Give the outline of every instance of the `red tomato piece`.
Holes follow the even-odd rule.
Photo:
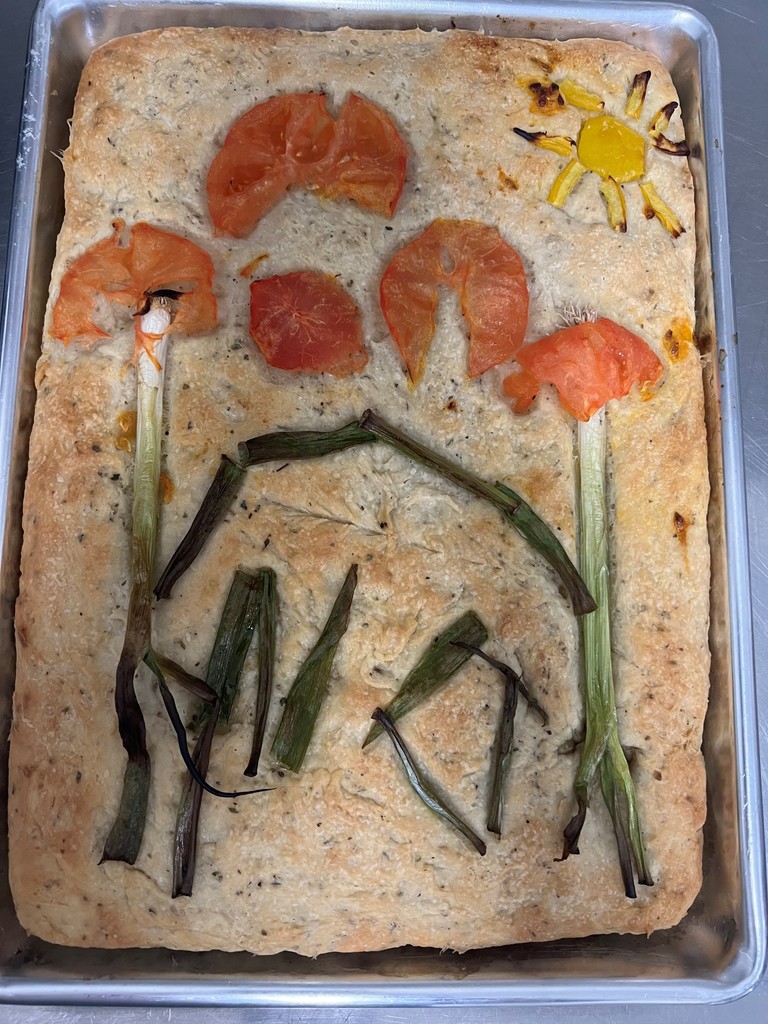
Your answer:
[[[509,374],[503,381],[503,390],[505,395],[512,400],[513,408],[516,413],[526,413],[540,390],[541,383],[535,375],[525,370],[518,370]]]
[[[181,292],[177,305],[177,312],[169,332],[196,333],[211,330],[217,322],[217,305],[212,290],[214,267],[207,253],[191,241],[143,222],[137,223],[126,235],[124,222],[115,220],[113,234],[90,248],[72,262],[63,277],[52,315],[52,335],[66,345],[74,341],[91,344],[109,335],[93,321],[99,296],[126,307],[141,307],[147,293],[165,289]]]
[[[535,390],[526,403],[526,388],[536,384],[551,383],[556,387],[562,405],[575,418],[586,421],[609,400],[624,397],[635,384],[644,385],[656,383],[663,371],[663,365],[644,340],[609,319],[601,318],[596,323],[584,322],[564,329],[520,349],[516,357],[523,374],[511,373],[504,382],[504,392],[515,401],[515,411],[524,411],[535,396]]]
[[[217,233],[245,238],[292,185],[309,187],[330,198],[345,196],[374,211],[391,215],[399,198],[405,178],[406,148],[391,117],[367,100],[353,94],[347,98],[335,123],[328,113],[325,94],[299,93],[273,97],[247,111],[232,127],[211,166],[206,183],[210,215]]]
[[[381,307],[390,331],[406,364],[411,379],[415,384],[421,378],[434,331],[439,286],[448,285],[458,292],[469,331],[468,376],[477,377],[492,367],[513,357],[523,341],[528,315],[528,289],[523,265],[518,252],[502,239],[496,228],[474,221],[437,219],[421,234],[397,253],[385,271],[380,288]]]
[[[313,271],[300,271],[255,281],[251,284],[250,325],[251,335],[270,366],[290,371],[326,372],[338,377],[344,377],[361,371],[367,363],[367,353],[364,346],[360,313],[356,304],[334,277]]]
[[[362,97],[351,94],[344,103],[336,123],[332,162],[326,171],[321,169],[313,181],[321,195],[330,198],[344,196],[377,213],[388,216],[392,215],[402,192],[406,173],[407,149],[392,119],[382,110]]]
[[[291,185],[299,181],[303,171],[320,163],[327,157],[334,139],[334,123],[326,109],[326,97],[322,94],[304,93],[272,97],[247,111],[231,128],[209,171],[206,184],[209,209],[217,233],[243,238],[251,233],[257,223],[282,197]]]

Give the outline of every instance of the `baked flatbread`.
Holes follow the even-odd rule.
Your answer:
[[[676,91],[656,58],[621,43],[520,41],[465,33],[170,29],[117,40],[96,51],[83,72],[65,164],[66,211],[53,271],[25,498],[21,593],[17,609],[18,671],[11,745],[10,830],[11,883],[21,924],[44,939],[64,944],[323,953],[415,945],[457,949],[604,932],[648,932],[678,923],[700,887],[705,785],[700,742],[708,688],[708,485],[700,362],[693,344],[664,345],[694,324],[694,195],[687,161],[647,148],[647,171],[686,229],[675,241],[656,219],[646,219],[639,189],[626,186],[627,234],[611,232],[595,174],[588,174],[560,210],[545,201],[563,159],[514,135],[514,127],[576,136],[585,112],[569,103],[549,117],[536,108],[532,82],[571,77],[621,119],[633,76],[652,70],[639,132]],[[581,854],[558,864],[579,755],[567,752],[583,726],[577,624],[549,569],[497,513],[379,444],[316,461],[252,469],[238,504],[153,619],[156,647],[202,676],[234,568],[269,566],[277,572],[280,607],[277,674],[265,751],[277,726],[283,697],[323,623],[351,562],[361,567],[349,629],[339,648],[328,694],[301,774],[265,772],[272,792],[231,801],[204,797],[194,895],[171,900],[172,839],[184,768],[150,673],[142,667],[135,684],[145,712],[153,770],[147,827],[137,864],[98,863],[119,799],[125,762],[113,705],[114,674],[127,618],[132,455],[115,446],[118,415],[135,407],[131,317],[106,311],[111,339],[89,350],[52,339],[49,313],[71,259],[110,233],[112,220],[147,221],[200,243],[214,258],[221,327],[210,336],[172,338],[167,377],[165,470],[173,489],[162,515],[158,571],[183,536],[224,451],[234,454],[236,441],[281,428],[332,428],[373,407],[421,440],[524,494],[575,557],[573,423],[546,387],[527,416],[512,414],[495,371],[471,381],[466,376],[466,328],[454,293],[442,296],[434,342],[421,384],[410,387],[378,306],[378,283],[391,256],[439,215],[492,223],[524,259],[531,297],[528,339],[553,332],[565,305],[588,306],[641,335],[665,362],[666,380],[649,401],[637,391],[608,406],[613,526],[613,645],[621,738],[630,750],[654,886],[625,899],[609,815],[596,792],[581,839]],[[361,751],[373,708],[386,704],[436,633],[469,608],[489,626],[491,654],[519,661],[550,718],[547,729],[521,704],[507,792],[504,836],[481,858],[410,790],[386,738]],[[294,189],[242,240],[213,236],[205,201],[205,173],[235,118],[275,92],[324,91],[333,110],[354,90],[391,114],[409,146],[408,182],[393,219]],[[238,270],[264,252],[259,277],[310,268],[336,275],[361,307],[369,361],[364,373],[344,379],[270,370],[248,336],[248,286]],[[502,693],[499,674],[474,659],[439,695],[402,722],[402,732],[425,767],[479,833],[484,827],[490,754]],[[208,780],[225,789],[242,788],[251,742],[255,665],[251,652],[229,732],[216,738]]]

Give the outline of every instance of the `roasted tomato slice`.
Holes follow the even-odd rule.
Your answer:
[[[319,168],[317,176],[309,183],[317,187],[321,195],[331,198],[344,196],[373,211],[388,216],[392,215],[402,192],[406,171],[407,153],[405,145],[392,119],[382,110],[362,97],[352,94],[346,100],[336,123],[332,162],[326,170]]]
[[[644,385],[656,383],[663,371],[663,365],[644,340],[609,319],[601,318],[596,323],[584,322],[564,329],[520,349],[516,357],[522,372],[513,372],[504,380],[504,392],[512,399],[515,410],[521,412],[528,408],[541,384],[550,383],[556,387],[563,407],[575,418],[586,421],[609,400],[624,397],[635,384]]]
[[[528,316],[528,292],[524,268],[518,252],[502,239],[496,228],[474,221],[438,219],[421,234],[397,253],[385,271],[380,288],[381,309],[414,383],[421,379],[434,330],[439,286],[448,285],[458,292],[469,330],[468,375],[475,378],[492,367],[513,357],[523,341]]]
[[[288,371],[326,372],[338,377],[344,377],[362,370],[368,361],[363,340],[361,318],[357,305],[334,277],[313,271],[300,271],[255,281],[251,285],[250,330],[253,338],[269,365]]]
[[[273,97],[247,111],[231,128],[209,171],[206,184],[210,214],[217,232],[236,237],[245,237],[252,232],[257,222],[276,204],[291,185],[299,181],[302,171],[321,162],[327,157],[334,139],[334,123],[327,112],[325,95],[306,93]]]
[[[170,330],[174,332],[195,333],[210,330],[216,325],[217,305],[212,290],[214,267],[207,253],[191,241],[141,221],[126,231],[123,221],[114,221],[114,234],[93,246],[71,263],[63,277],[52,315],[52,335],[66,345],[74,341],[90,344],[108,335],[95,321],[99,297],[129,307],[141,307],[148,292],[170,290],[179,293],[177,313]]]
[[[217,232],[236,237],[246,237],[292,185],[309,187],[330,198],[345,196],[374,211],[391,215],[400,195],[405,178],[406,148],[391,117],[367,100],[353,94],[348,97],[335,123],[327,111],[325,94],[304,93],[277,96],[255,106],[234,123],[211,166],[206,185],[211,218]]]

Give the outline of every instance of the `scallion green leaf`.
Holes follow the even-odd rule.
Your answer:
[[[489,655],[480,649],[460,641],[453,641],[458,645],[484,660],[502,674],[505,680],[505,691],[492,754],[491,782],[488,807],[487,830],[500,836],[503,816],[504,790],[514,739],[514,721],[518,700],[518,692],[522,694],[531,707],[541,716],[544,725],[548,724],[548,716],[542,707],[531,695],[522,678],[512,667]]]
[[[489,637],[486,628],[475,612],[470,610],[466,612],[444,629],[433,641],[407,676],[398,692],[385,709],[388,717],[396,722],[425,701],[445,685],[469,661],[472,651],[461,649],[460,641],[477,648]],[[375,724],[370,730],[362,746],[368,745],[380,735],[382,728],[380,724]]]
[[[195,516],[188,530],[156,584],[154,592],[158,599],[169,598],[175,584],[191,565],[239,492],[244,478],[245,468],[240,462],[235,462],[226,455],[222,455],[217,471]]]
[[[320,636],[312,650],[300,669],[286,699],[282,717],[271,748],[276,761],[295,772],[300,770],[313,733],[319,712],[324,700],[337,648],[348,627],[352,601],[357,582],[357,565],[352,565],[347,575]]]
[[[462,818],[454,811],[437,792],[434,783],[428,779],[416,763],[394,723],[382,709],[376,708],[371,717],[376,723],[380,731],[386,731],[403,766],[411,786],[428,808],[447,821],[467,839],[482,857],[486,854],[486,844]]]
[[[276,646],[277,604],[276,575],[271,569],[261,569],[260,573],[261,583],[261,592],[258,621],[258,659],[256,701],[254,713],[254,724],[252,748],[249,762],[244,772],[247,777],[254,777],[258,772],[258,766],[265,735],[269,705],[272,691]]]

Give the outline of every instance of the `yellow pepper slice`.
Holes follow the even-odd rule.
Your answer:
[[[626,204],[621,186],[611,177],[600,181],[599,190],[605,202],[610,225],[613,230],[619,232],[626,232],[627,226]]]
[[[626,115],[635,119],[638,119],[642,111],[646,96],[647,88],[651,75],[651,71],[647,70],[634,77],[632,85],[629,92],[625,108]]]
[[[640,189],[646,204],[645,214],[648,219],[655,215],[663,226],[675,239],[686,230],[673,211],[661,198],[652,182],[648,181],[640,184]]]
[[[567,103],[585,110],[592,111],[598,111],[604,109],[604,101],[597,95],[592,93],[580,86],[567,76],[559,85],[561,95],[563,96]]]
[[[582,126],[577,143],[577,153],[579,161],[589,170],[593,171],[605,179],[612,178],[620,184],[639,180],[645,173],[645,142],[638,133],[611,115],[601,115],[587,119]]]
[[[546,201],[557,207],[562,207],[580,179],[588,169],[576,159],[572,159],[562,170],[553,183]]]

